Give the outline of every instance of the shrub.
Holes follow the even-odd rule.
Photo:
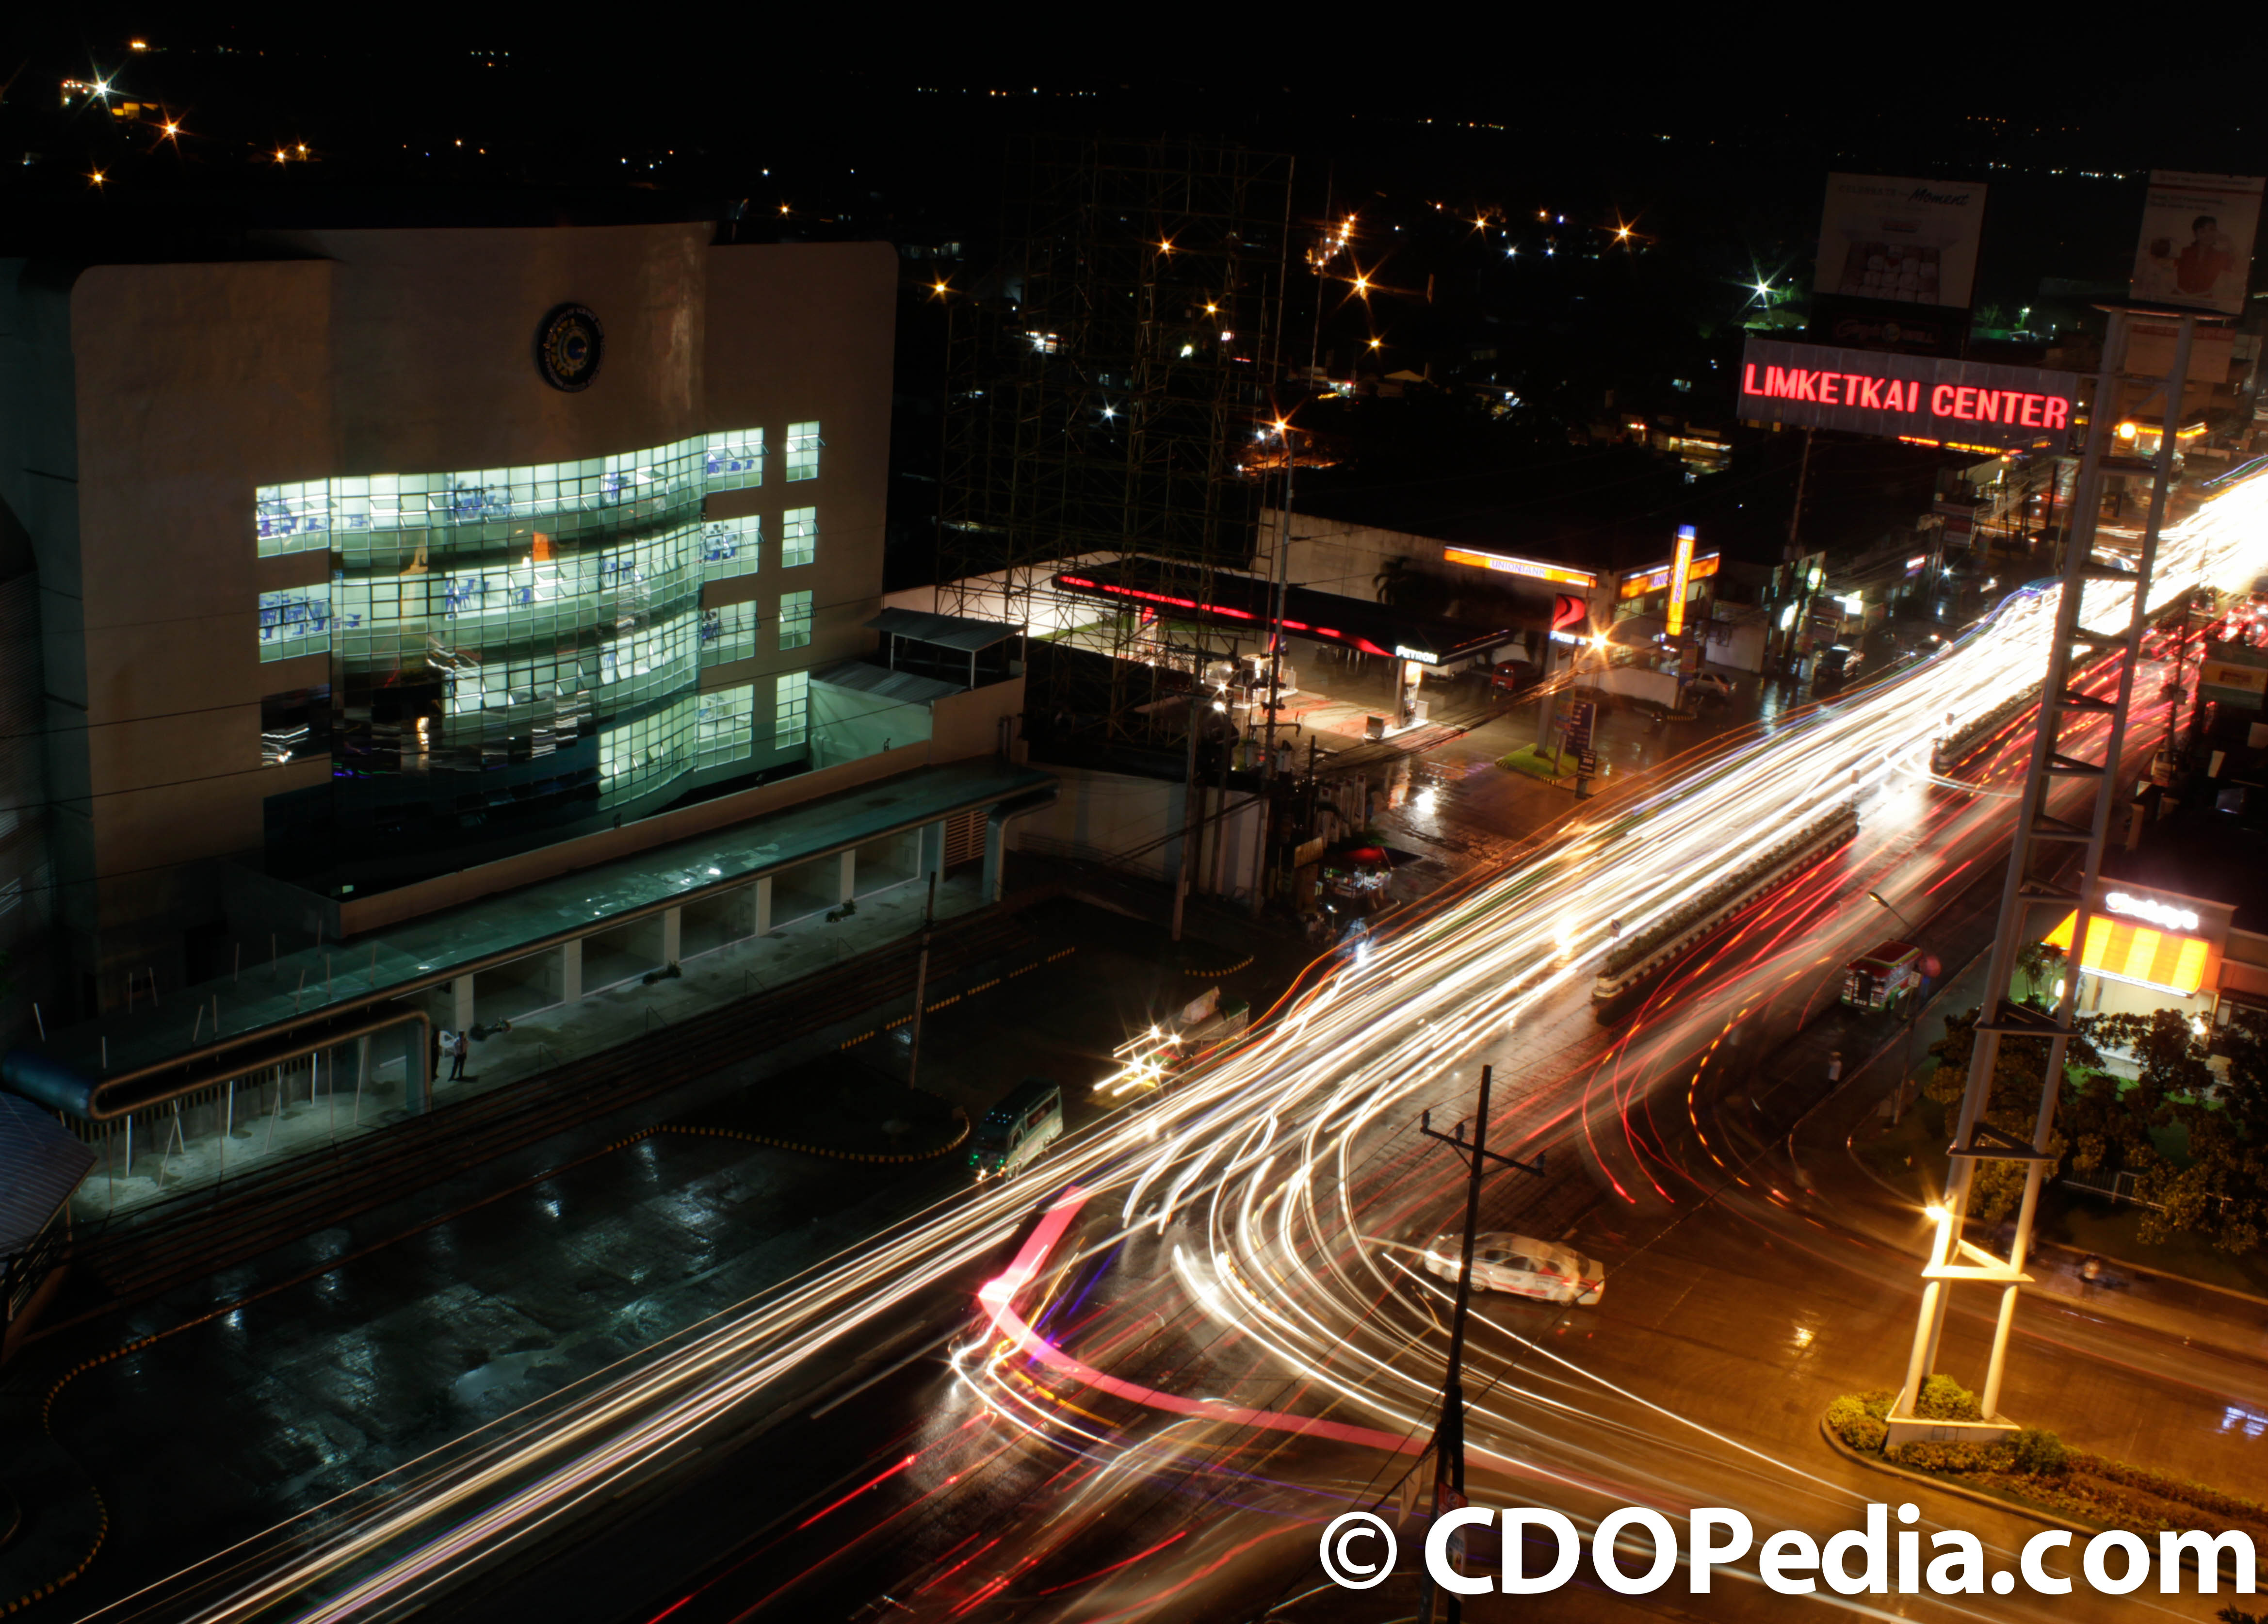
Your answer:
[[[1989,1471],[2003,1463],[1995,1458],[2001,1452],[1994,1446],[1976,1443],[1913,1442],[1885,1450],[1884,1458],[1899,1465],[1926,1471],[1962,1473]]]
[[[1828,1424],[1845,1443],[1855,1449],[1870,1451],[1881,1450],[1888,1431],[1878,1414],[1870,1409],[1867,1400],[1875,1395],[1844,1395],[1832,1401],[1827,1413]]]
[[[2062,1477],[2068,1466],[2067,1452],[2056,1432],[2021,1428],[2007,1441],[2014,1470],[2036,1477]]]
[[[1918,1416],[1931,1420],[1974,1421],[1983,1419],[1975,1393],[1962,1387],[1950,1377],[1933,1375],[1925,1379],[1915,1412]]]

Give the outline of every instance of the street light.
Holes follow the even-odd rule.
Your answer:
[[[1918,927],[1876,890],[1870,890],[1867,894],[1869,897],[1897,918],[1909,932],[1918,932]]]

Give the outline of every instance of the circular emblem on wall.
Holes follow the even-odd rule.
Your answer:
[[[554,307],[541,321],[536,336],[535,358],[540,373],[552,388],[569,392],[583,390],[594,380],[602,356],[603,333],[595,314],[579,304],[569,303]]]

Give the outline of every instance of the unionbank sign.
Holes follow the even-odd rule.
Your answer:
[[[1906,441],[1992,452],[2029,447],[2068,449],[2080,379],[2062,372],[1796,343],[1751,337],[1747,343],[1740,381],[1740,416],[1744,419],[1845,431]]]

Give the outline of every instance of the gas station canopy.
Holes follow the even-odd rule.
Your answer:
[[[1479,626],[1407,611],[1366,600],[1293,586],[1286,588],[1282,623],[1288,634],[1379,656],[1408,660],[1427,666],[1447,666],[1491,653],[1521,637],[1521,628]],[[1136,605],[1160,616],[1249,631],[1264,639],[1272,617],[1271,584],[1263,578],[1143,560],[1130,567],[1123,562],[1058,573],[1053,582],[1061,591]]]

